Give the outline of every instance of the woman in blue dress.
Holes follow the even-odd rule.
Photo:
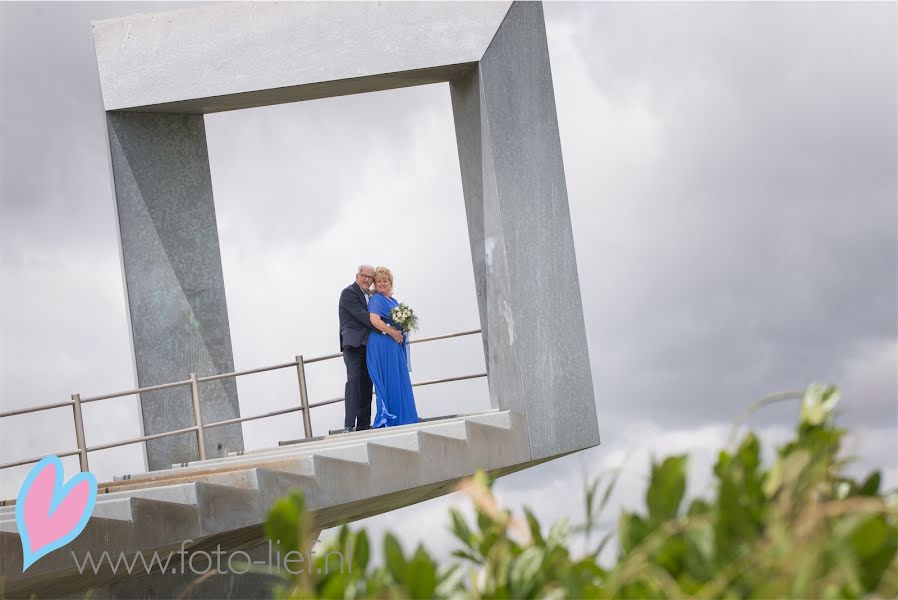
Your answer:
[[[375,389],[376,397],[376,412],[372,428],[418,423],[418,418],[410,379],[407,349],[407,333],[403,338],[403,343],[399,343],[388,334],[389,328],[395,326],[390,316],[390,311],[399,304],[392,296],[393,282],[393,274],[385,267],[378,267],[375,271],[375,292],[368,304],[371,323],[380,333],[372,332],[368,337],[366,354],[367,368]]]

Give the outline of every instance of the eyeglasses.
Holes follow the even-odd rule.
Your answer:
[[[359,273],[358,276],[359,276],[366,279],[374,279],[374,276],[361,273]]]

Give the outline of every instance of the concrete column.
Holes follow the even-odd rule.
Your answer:
[[[480,62],[471,72],[450,82],[480,315],[485,337],[491,396],[494,406],[526,413],[533,460],[596,445],[599,437],[580,292],[542,8],[540,3],[514,2]]]
[[[200,376],[233,371],[234,367],[204,124],[203,115],[124,112],[107,112],[107,118],[130,327],[139,387],[187,379],[192,371]],[[140,398],[143,428],[146,435],[194,425],[189,386],[142,394]],[[203,421],[207,423],[240,416],[235,382],[231,380],[199,385]],[[193,433],[146,442],[148,469],[156,470],[199,458]],[[216,457],[243,449],[242,430],[239,425],[207,430],[205,437],[207,457]]]

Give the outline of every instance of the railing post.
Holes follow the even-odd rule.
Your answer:
[[[75,426],[76,441],[79,452],[79,456],[80,472],[86,472],[90,469],[88,467],[87,446],[86,446],[80,395],[80,394],[74,394],[71,396]]]
[[[195,419],[197,444],[198,448],[199,460],[206,460],[206,455],[204,437],[204,432],[200,407],[198,382],[196,373],[190,373],[190,379],[191,393],[193,409]]]
[[[304,362],[302,354],[296,357],[298,379],[300,395],[301,409],[303,417],[304,434],[306,438],[312,438],[312,430],[305,375],[304,368]]]

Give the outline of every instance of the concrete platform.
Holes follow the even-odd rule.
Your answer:
[[[525,468],[543,460],[532,461],[524,416],[507,411],[492,411],[388,429],[333,435],[317,441],[288,445],[234,456],[190,463],[180,468],[137,475],[125,480],[101,483],[94,512],[84,532],[69,545],[42,558],[22,576],[22,554],[15,521],[15,505],[0,506],[0,575],[5,581],[5,594],[10,597],[51,597],[108,585],[128,576],[108,569],[79,574],[72,553],[81,560],[88,550],[96,557],[107,551],[116,558],[121,552],[130,560],[139,550],[146,556],[180,550],[183,540],[191,540],[186,549],[192,553],[204,548],[247,548],[264,541],[262,526],[272,502],[294,489],[303,490],[316,529],[324,529],[433,498],[453,491],[459,480],[482,468],[499,475]]]

